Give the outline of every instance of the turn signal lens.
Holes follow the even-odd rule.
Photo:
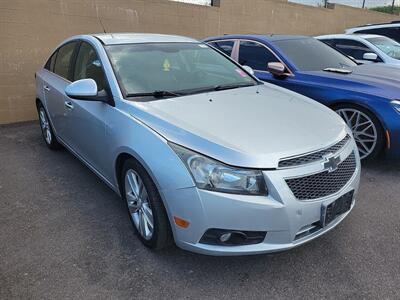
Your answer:
[[[183,228],[187,228],[190,224],[191,223],[185,220],[175,216],[174,219],[176,225]]]

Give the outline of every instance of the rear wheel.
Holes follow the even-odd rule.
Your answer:
[[[46,144],[50,149],[54,150],[62,148],[61,144],[59,144],[54,134],[54,132],[49,121],[49,119],[45,110],[42,104],[40,103],[39,103],[37,108],[39,117],[39,121],[42,133],[42,135]]]
[[[167,214],[158,191],[154,183],[143,167],[135,159],[128,159],[123,166],[122,175],[122,191],[123,198],[126,202],[128,212],[133,226],[137,235],[144,245],[150,248],[157,249],[165,248],[172,244],[173,239]]]
[[[375,158],[381,151],[384,145],[384,136],[383,129],[378,119],[369,111],[360,107],[347,104],[335,107],[334,109],[343,119],[352,131],[356,143],[358,148],[361,159],[368,160]]]

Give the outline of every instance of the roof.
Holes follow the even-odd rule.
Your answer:
[[[174,42],[199,42],[196,40],[188,37],[173,35],[160,34],[138,33],[106,33],[102,34],[93,34],[93,36],[99,39],[103,44],[108,45],[124,44],[137,43],[141,43]]]
[[[216,37],[208,38],[205,40],[209,40],[222,39],[220,38],[227,39],[231,38],[234,39],[244,39],[248,38],[255,39],[260,39],[270,41],[272,42],[284,40],[293,40],[305,38],[311,38],[307,36],[295,35],[290,35],[270,34],[263,34],[265,35],[257,34],[238,34],[236,35],[227,35]]]
[[[375,23],[370,23],[362,25],[357,26],[353,27],[356,28],[370,26],[384,25],[393,24],[400,23],[400,20],[396,20],[391,22]]]
[[[332,34],[328,35],[325,35],[317,36],[314,38],[321,39],[349,39],[356,40],[372,38],[378,37],[382,37],[381,35],[371,34]]]
[[[354,33],[362,30],[384,28],[393,28],[400,27],[400,25],[398,21],[395,21],[391,23],[373,24],[368,24],[356,27],[350,28],[345,30],[345,33]]]

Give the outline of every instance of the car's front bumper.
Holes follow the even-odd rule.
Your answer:
[[[360,166],[357,152],[357,164],[356,169],[352,177],[340,191],[327,197],[311,201],[301,201],[296,199],[284,179],[290,177],[323,171],[323,164],[317,163],[302,167],[278,170],[264,171],[264,175],[269,191],[269,196],[254,196],[236,195],[212,192],[198,189],[194,187],[190,188],[172,191],[163,191],[163,196],[167,199],[169,215],[172,220],[174,216],[187,220],[191,223],[188,228],[173,226],[174,235],[176,243],[181,248],[195,252],[212,255],[241,255],[265,253],[286,250],[300,245],[320,236],[336,226],[345,218],[349,211],[339,216],[327,226],[313,230],[311,234],[299,235],[307,228],[313,226],[321,220],[321,207],[334,201],[349,192],[354,191],[352,209],[354,205],[354,199],[357,193],[360,177]],[[258,244],[235,246],[213,245],[200,243],[200,240],[206,231],[211,228],[225,229],[241,231],[258,231],[267,232],[264,241]],[[351,142],[345,151],[346,156],[354,150],[355,145]]]

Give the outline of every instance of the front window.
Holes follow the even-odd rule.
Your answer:
[[[204,91],[224,86],[243,86],[256,85],[257,81],[255,80],[234,63],[207,45],[200,43],[146,43],[140,44],[108,45],[106,49],[120,85],[127,98],[136,94],[141,94],[158,92],[163,91],[187,94]]]
[[[339,39],[337,40],[336,41],[336,48],[355,59],[359,60],[363,60],[364,58],[364,54],[369,53],[375,53],[365,45],[362,43],[357,41],[346,39]]]
[[[74,78],[73,76],[74,81],[82,79],[90,78],[96,82],[99,92],[105,88],[105,78],[101,63],[94,48],[86,42],[82,42],[79,48],[77,56],[76,61],[74,72]]]
[[[249,66],[255,70],[263,71],[267,70],[268,63],[273,62],[279,62],[275,55],[264,46],[259,43],[251,41],[241,41],[239,51],[239,62],[241,65],[245,65]]]
[[[300,71],[317,71],[330,68],[339,69],[347,68],[357,66],[357,64],[347,57],[321,41],[311,38],[301,38],[303,39],[298,39],[275,41],[276,44],[283,52],[296,66]]]
[[[383,37],[374,37],[365,39],[374,45],[386,54],[391,57],[396,59],[400,59],[400,44],[397,42],[389,38]]]

